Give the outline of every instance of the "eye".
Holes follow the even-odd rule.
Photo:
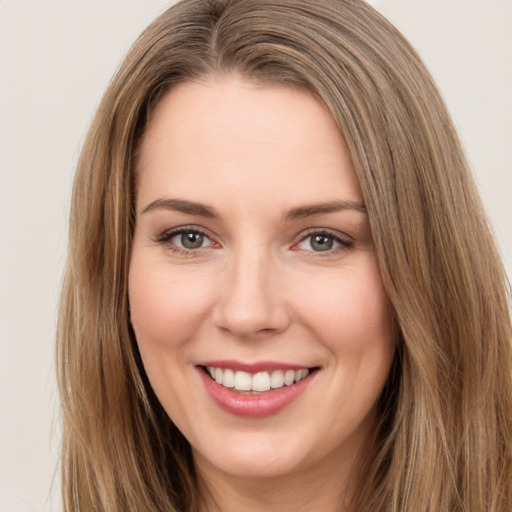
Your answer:
[[[176,234],[170,238],[170,242],[177,246],[188,250],[192,250],[201,248],[210,245],[210,240],[203,234],[199,232],[193,231],[183,231],[183,232]]]
[[[170,230],[163,233],[158,237],[157,242],[164,244],[174,251],[186,253],[190,251],[194,252],[199,249],[214,246],[215,244],[207,235],[200,230],[186,227],[182,227],[176,229]]]
[[[333,233],[322,231],[317,231],[311,233],[306,236],[298,243],[296,247],[301,250],[311,251],[320,253],[323,252],[335,252],[340,249],[352,247],[352,241],[339,235],[334,235]]]

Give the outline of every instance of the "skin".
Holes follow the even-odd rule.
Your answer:
[[[371,233],[361,193],[345,143],[327,109],[306,92],[279,86],[262,86],[231,76],[178,85],[157,106],[142,142],[136,203],[137,216],[129,278],[131,320],[148,377],[165,410],[192,445],[205,510],[240,511],[347,510],[358,463],[366,453],[376,420],[376,405],[391,367],[396,337],[390,305],[382,283],[372,245]],[[240,417],[224,411],[209,397],[196,364],[204,360],[276,361],[318,368],[302,396],[276,414],[263,418]],[[204,233],[201,248],[183,250],[181,236],[168,231],[185,226],[188,231]],[[176,203],[164,205],[166,199],[195,202],[215,210],[216,217],[203,216],[200,211],[177,211]],[[327,232],[325,242],[341,239],[324,252],[312,244],[311,232]],[[351,207],[328,212],[312,211],[305,206],[343,201]]]

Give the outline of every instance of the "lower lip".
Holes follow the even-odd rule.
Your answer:
[[[236,392],[219,384],[208,375],[206,373],[203,368],[199,368],[202,379],[209,394],[213,400],[220,408],[229,413],[234,415],[255,418],[260,418],[276,414],[294,401],[304,392],[311,381],[314,374],[310,374],[298,383],[258,394],[247,394]]]

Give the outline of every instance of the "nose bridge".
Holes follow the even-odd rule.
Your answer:
[[[239,337],[251,337],[258,334],[279,332],[286,328],[289,322],[289,317],[286,303],[283,292],[279,287],[279,267],[278,263],[271,253],[263,247],[254,245],[248,245],[233,252],[226,264],[225,283],[217,309],[217,325]]]

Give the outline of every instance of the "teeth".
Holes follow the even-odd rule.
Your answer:
[[[270,389],[270,377],[268,372],[259,372],[252,377],[252,391],[266,391]]]
[[[293,384],[295,380],[296,372],[293,370],[287,370],[285,374],[284,375],[284,383],[289,386],[289,385]]]
[[[250,374],[246,372],[240,371],[235,372],[234,385],[235,389],[242,391],[250,391],[251,389],[252,379]]]
[[[270,377],[270,387],[274,389],[280,388],[283,387],[284,383],[284,375],[283,371],[279,370],[273,371]]]
[[[235,374],[233,370],[229,369],[225,369],[223,373],[223,378],[222,385],[229,388],[235,387]]]
[[[304,368],[299,370],[276,370],[271,373],[265,371],[257,373],[253,375],[247,372],[213,367],[207,367],[207,371],[213,380],[227,388],[233,388],[239,391],[253,391],[260,392],[267,391],[271,389],[279,389],[285,385],[289,386],[304,379],[309,373],[309,369]]]
[[[308,370],[306,369],[302,369],[296,372],[295,373],[295,382],[298,382],[307,376],[308,372]]]

